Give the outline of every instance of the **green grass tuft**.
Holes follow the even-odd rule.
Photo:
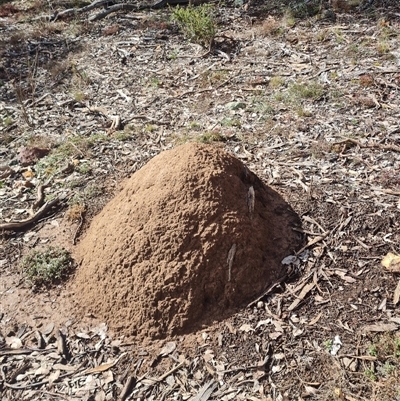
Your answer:
[[[214,16],[214,9],[211,5],[203,4],[203,5],[196,7],[189,6],[184,8],[178,6],[173,10],[172,17],[172,21],[176,23],[188,40],[206,46],[211,46],[214,40],[216,34],[217,28]]]
[[[51,246],[42,251],[34,251],[24,257],[21,263],[21,266],[28,281],[33,285],[45,286],[53,284],[64,277],[72,264],[72,259],[68,251],[64,249]]]

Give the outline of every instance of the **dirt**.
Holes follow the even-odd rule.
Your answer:
[[[132,176],[123,189],[94,219],[85,237],[80,243],[77,250],[80,266],[77,271],[75,289],[76,298],[85,310],[102,319],[117,333],[135,337],[140,340],[190,332],[207,323],[225,318],[260,294],[268,285],[276,281],[286,273],[281,260],[299,248],[301,237],[293,228],[300,228],[300,219],[276,191],[269,188],[240,161],[222,149],[207,145],[189,143],[161,153]]]

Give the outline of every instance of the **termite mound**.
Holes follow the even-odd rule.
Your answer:
[[[239,160],[219,147],[194,143],[189,143],[158,154],[131,177],[121,192],[111,200],[93,220],[84,238],[78,245],[77,252],[80,265],[75,278],[75,295],[85,311],[105,320],[113,331],[138,338],[160,338],[192,331],[212,321],[224,318],[261,294],[266,287],[285,273],[280,261],[299,247],[299,238],[293,228],[300,225],[299,218],[279,194],[267,186]]]

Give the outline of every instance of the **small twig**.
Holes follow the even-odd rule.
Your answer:
[[[41,386],[50,382],[51,379],[46,379],[44,380],[39,382],[26,384],[27,385],[20,385],[22,386],[14,385],[6,382],[2,383],[7,387],[16,390],[23,390]],[[76,370],[59,376],[57,380],[76,374],[77,372],[81,367],[81,364]]]
[[[41,394],[45,395],[49,395],[53,397],[56,397],[64,399],[68,401],[70,401],[71,398],[64,394],[56,392],[51,392],[40,390],[39,390]]]
[[[389,189],[383,189],[374,187],[370,188],[374,191],[381,192],[386,194],[400,196],[400,191],[396,191]]]
[[[127,11],[137,10],[138,9],[137,5],[131,4],[127,4],[123,3],[121,4],[116,4],[93,16],[89,17],[89,21],[93,22],[103,18],[112,13],[120,10]]]
[[[138,383],[140,381],[146,384],[151,386],[163,381],[166,378],[173,373],[181,368],[185,363],[186,362],[181,362],[176,366],[162,375],[158,378],[154,378],[142,379],[143,380],[138,379]]]
[[[35,352],[43,353],[52,352],[55,350],[53,349],[46,349],[34,348],[32,349],[1,349],[0,352],[0,356],[11,355],[27,355],[32,353]]]
[[[372,361],[376,361],[378,358],[374,356],[368,355],[362,355],[360,356],[348,354],[340,354],[342,355],[337,355],[338,358],[353,358],[363,360]]]
[[[341,141],[339,141],[332,144],[335,145],[347,145],[349,142],[358,146],[361,148],[375,148],[383,150],[389,150],[397,152],[400,152],[400,146],[394,145],[386,145],[372,142],[364,144],[352,138],[345,138]]]
[[[330,233],[329,231],[311,240],[304,246],[298,251],[296,252],[296,256],[297,255],[301,254],[304,250],[319,242],[324,240],[329,234]]]
[[[175,99],[180,99],[188,95],[193,94],[198,94],[211,91],[214,91],[224,86],[234,79],[235,78],[240,75],[241,71],[240,69],[239,73],[238,73],[224,81],[220,84],[215,87],[202,89],[203,90],[196,90],[198,91],[193,90],[187,91],[177,96],[173,97]]]
[[[224,373],[224,374],[228,373],[232,373],[240,371],[255,370],[260,370],[264,369],[264,366],[265,364],[261,365],[254,365],[239,367],[226,370],[218,371],[218,373]]]
[[[261,300],[267,295],[276,287],[279,285],[289,277],[289,274],[286,274],[284,275],[276,281],[268,286],[266,290],[258,297],[254,300],[250,302],[247,306],[248,307],[250,307],[254,305],[259,301]]]
[[[129,376],[119,396],[119,399],[123,401],[130,395],[133,389],[136,380],[133,376]]]
[[[84,220],[85,211],[84,211],[80,213],[80,221],[74,235],[73,240],[73,245],[76,245],[76,241],[78,237],[80,231],[82,227]]]
[[[35,210],[42,206],[44,199],[44,189],[49,186],[49,183],[45,183],[45,184],[39,186],[37,190],[37,199],[32,206],[30,212],[31,216],[33,216]]]
[[[41,218],[44,215],[55,205],[61,200],[58,196],[50,201],[46,202],[34,215],[28,218],[23,220],[0,224],[0,230],[17,230],[25,227],[35,222]]]

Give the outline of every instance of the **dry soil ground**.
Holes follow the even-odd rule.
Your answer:
[[[368,9],[339,7],[334,15],[322,9],[315,15],[306,17],[304,3],[283,12],[277,4],[216,5],[217,38],[210,51],[187,41],[170,20],[171,9],[112,14],[94,23],[87,20],[99,10],[49,22],[44,17],[82,3],[14,1],[0,6],[0,158],[0,215],[2,224],[29,218],[40,185],[46,183],[44,201],[58,200],[35,223],[16,231],[2,230],[0,260],[1,399],[6,400],[103,400],[107,399],[170,400],[385,400],[399,400],[400,349],[397,276],[380,265],[387,252],[399,253],[400,175],[399,8],[395,1],[376,0]],[[119,337],[93,315],[81,317],[66,283],[47,289],[31,289],[19,264],[28,251],[58,244],[72,252],[94,216],[132,173],[161,151],[187,141],[199,141],[225,147],[285,198],[302,219],[302,228],[307,237],[304,251],[292,257],[290,265],[299,274],[271,289],[260,301],[245,307],[232,316],[188,335],[153,342]],[[46,148],[51,152],[37,160],[19,149]]]

